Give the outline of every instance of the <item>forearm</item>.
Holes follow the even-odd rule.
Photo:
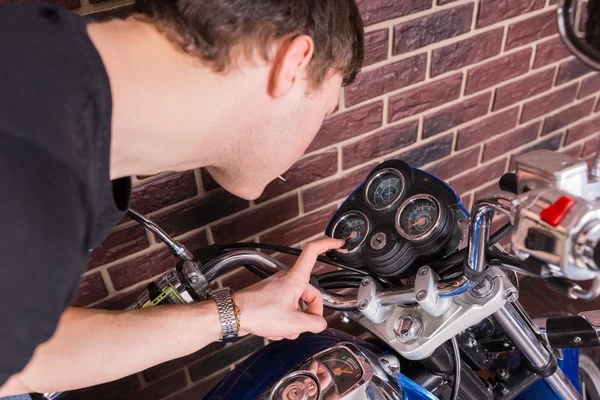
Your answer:
[[[30,392],[46,392],[70,390],[107,382],[132,374],[166,361],[190,354],[219,339],[221,331],[218,313],[215,303],[210,301],[197,304],[181,306],[163,306],[146,310],[112,311],[70,308],[62,316],[56,331],[51,339],[37,348],[31,360],[24,370],[9,380],[0,390],[0,396]]]

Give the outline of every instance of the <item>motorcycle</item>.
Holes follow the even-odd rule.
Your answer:
[[[316,400],[321,399],[553,399],[600,398],[600,370],[592,358],[578,349],[600,346],[600,310],[532,320],[518,302],[520,274],[544,279],[552,289],[572,299],[596,299],[600,293],[600,205],[593,201],[600,196],[600,157],[588,177],[588,163],[566,155],[540,150],[515,157],[516,173],[505,174],[499,182],[504,192],[476,201],[470,214],[452,188],[436,177],[396,159],[379,164],[339,208],[326,229],[325,235],[348,240],[344,252],[332,251],[318,259],[338,269],[312,276],[311,283],[321,291],[325,306],[362,325],[373,335],[368,341],[331,329],[319,334],[304,334],[294,341],[273,342],[245,360],[206,396],[207,400],[228,399]],[[300,249],[256,243],[216,244],[192,253],[143,216],[131,209],[129,215],[152,232],[181,260],[176,267],[151,284],[131,308],[143,308],[200,301],[210,298],[210,283],[222,274],[242,266],[263,279],[288,267],[258,249],[300,255]],[[504,215],[511,220],[495,232],[490,232],[495,215]],[[510,235],[510,254],[498,243]],[[587,291],[575,282],[592,281]],[[46,399],[56,399],[65,393],[45,394]]]
[[[505,174],[499,182],[503,192],[476,201],[470,213],[450,186],[435,176],[395,159],[378,165],[337,210],[324,234],[347,241],[344,252],[332,251],[318,259],[337,268],[333,271],[311,276],[311,283],[321,291],[325,307],[342,313],[343,320],[359,322],[372,336],[362,339],[330,328],[319,334],[302,334],[297,340],[273,342],[244,360],[204,398],[208,400],[237,399],[285,400],[450,399],[600,399],[600,372],[592,348],[600,346],[600,310],[532,319],[519,303],[519,277],[526,276],[544,280],[549,288],[571,299],[593,300],[600,296],[600,185],[600,155],[595,158],[589,176],[587,163],[566,155],[540,150],[514,157],[516,172]],[[245,268],[263,279],[288,267],[259,250],[300,255],[301,249],[255,243],[241,243],[211,246],[191,252],[142,215],[130,209],[129,215],[159,238],[180,260],[176,267],[153,282],[130,309],[203,301],[210,298],[210,282],[235,268]],[[571,0],[560,0],[557,25],[567,47],[584,62],[600,71],[600,54],[574,33],[574,8]],[[492,233],[492,221],[499,215],[510,220]],[[46,393],[44,399],[58,399],[66,393]],[[499,243],[510,237],[510,252]],[[577,282],[590,281],[586,290]]]

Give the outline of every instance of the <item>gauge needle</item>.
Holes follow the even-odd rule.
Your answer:
[[[424,217],[422,217],[414,223],[407,228],[410,229],[416,226],[417,225],[421,224],[421,223],[426,221],[426,218]]]
[[[341,373],[348,374],[353,374],[353,372],[346,369],[343,370],[339,368],[338,368],[331,371],[335,374],[343,374]]]
[[[357,233],[359,232],[356,231],[352,232],[349,236],[344,239],[346,241],[350,239],[354,238],[359,234]]]

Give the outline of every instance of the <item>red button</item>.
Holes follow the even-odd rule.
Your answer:
[[[565,216],[576,203],[576,201],[566,196],[562,196],[554,203],[550,206],[543,210],[540,214],[541,219],[545,222],[549,224],[554,227],[558,226],[564,218]]]

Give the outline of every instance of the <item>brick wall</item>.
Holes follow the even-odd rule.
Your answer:
[[[222,191],[203,170],[134,179],[133,207],[149,216],[192,249],[208,244],[246,240],[299,246],[321,235],[329,219],[346,195],[356,187],[375,164],[391,158],[403,158],[414,166],[422,167],[451,182],[466,203],[496,188],[498,178],[510,168],[514,155],[533,149],[551,149],[588,159],[595,153],[600,133],[599,93],[600,77],[570,56],[558,38],[554,18],[556,0],[358,0],[365,20],[367,53],[363,73],[341,95],[339,110],[327,120],[305,157],[284,175],[288,182],[275,181],[257,201],[247,202]],[[92,256],[74,304],[116,309],[129,305],[150,280],[174,266],[175,260],[157,241],[130,220],[125,220]],[[233,345],[213,345],[193,355],[139,373],[117,382],[83,391],[69,398],[199,399],[231,366],[265,344],[261,338],[246,338]],[[54,0],[80,14],[93,14],[100,18],[127,15],[131,1],[73,0]],[[256,280],[242,270],[222,277],[217,284],[239,289]],[[328,318],[333,326],[339,321],[334,314]]]

